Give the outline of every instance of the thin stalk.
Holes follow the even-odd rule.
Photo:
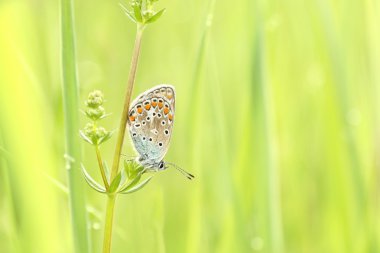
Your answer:
[[[106,217],[104,234],[103,249],[103,253],[109,253],[111,249],[112,230],[113,222],[114,209],[116,197],[116,195],[109,195],[107,202]]]
[[[135,43],[132,58],[131,64],[125,97],[123,111],[121,117],[118,136],[115,150],[113,162],[110,179],[111,183],[118,173],[119,167],[120,159],[127,123],[129,107],[135,79],[138,62],[140,51],[142,35],[145,27],[146,26],[138,24],[137,29]],[[109,253],[111,248],[112,230],[113,216],[113,212],[116,198],[115,195],[108,195],[106,215],[105,222],[104,238],[103,247],[103,253]]]
[[[111,182],[117,174],[119,165],[121,152],[124,140],[125,133],[126,129],[128,114],[130,102],[133,89],[135,78],[138,62],[140,51],[142,35],[144,30],[144,25],[138,25],[137,30],[134,48],[131,64],[127,86],[126,94],[125,95],[124,106],[119,127],[119,132],[116,145],[114,156],[113,163],[110,180]]]
[[[66,164],[68,175],[69,195],[69,199],[71,211],[72,225],[72,230],[75,252],[82,253],[89,252],[87,217],[85,206],[84,190],[83,185],[83,179],[80,171],[81,151],[81,143],[78,137],[79,121],[78,104],[78,88],[76,62],[75,39],[73,5],[73,0],[61,0],[61,52],[62,66],[63,88],[64,118],[66,145],[66,155],[67,159]]]
[[[99,148],[98,144],[97,146],[96,144],[95,148],[97,159],[100,170],[104,185],[107,191],[108,191],[109,187],[109,184],[107,178],[105,174],[105,170],[103,164],[102,157],[101,159],[101,154]]]
[[[257,110],[260,127],[261,143],[264,156],[263,160],[265,175],[266,206],[269,212],[266,220],[268,244],[269,252],[274,252],[279,253],[284,252],[283,232],[281,211],[282,205],[279,191],[280,185],[280,177],[279,168],[277,162],[275,134],[275,113],[274,109],[272,88],[268,77],[265,59],[265,37],[263,29],[262,13],[263,7],[263,1],[258,1],[255,6],[256,10],[256,24],[255,26],[256,34],[254,50],[254,59],[253,66],[254,70],[253,83],[256,89],[257,95],[255,96],[258,100],[255,106]]]

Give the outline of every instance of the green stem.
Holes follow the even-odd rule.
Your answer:
[[[120,157],[124,139],[127,123],[129,107],[137,68],[140,51],[142,35],[145,27],[144,25],[138,25],[137,28],[135,43],[133,52],[126,93],[124,102],[124,106],[122,114],[119,128],[119,132],[116,145],[113,162],[110,179],[111,183],[117,174],[119,169]],[[104,235],[103,253],[110,253],[112,234],[113,213],[115,202],[115,195],[108,195],[108,197]]]
[[[103,253],[109,253],[111,249],[112,230],[113,218],[114,209],[116,197],[116,195],[108,195],[107,204],[106,214],[105,227],[104,234],[103,249]]]
[[[101,154],[99,148],[98,144],[97,146],[96,144],[95,148],[97,159],[100,170],[104,185],[107,191],[108,191],[109,187],[109,184],[106,176],[105,171],[103,164],[102,157],[101,159]]]
[[[63,87],[64,117],[66,144],[66,155],[67,159],[66,164],[68,173],[69,197],[71,212],[73,237],[75,252],[82,253],[89,252],[87,217],[85,206],[84,190],[83,185],[83,179],[80,171],[81,151],[80,147],[81,145],[80,140],[77,136],[79,127],[78,103],[78,88],[76,62],[75,41],[75,36],[73,14],[73,0],[61,0],[61,53],[62,65]]]
[[[127,123],[129,107],[134,84],[137,67],[140,52],[141,40],[144,28],[144,25],[138,25],[137,30],[134,48],[132,59],[126,93],[124,102],[124,106],[122,114],[119,128],[119,132],[116,145],[114,156],[113,163],[110,180],[111,182],[117,174],[119,165],[121,152],[124,140],[125,132]]]

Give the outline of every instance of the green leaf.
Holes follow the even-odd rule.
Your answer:
[[[116,177],[113,180],[110,186],[109,191],[110,193],[114,193],[117,189],[119,186],[121,179],[121,173],[118,173]]]
[[[106,141],[110,139],[115,131],[109,131],[111,132],[107,132],[105,136],[104,136],[98,140],[98,145],[99,145]]]
[[[92,145],[94,145],[93,141],[85,135],[83,131],[81,129],[79,132],[82,139],[91,144]]]
[[[149,19],[144,23],[148,23],[146,24],[151,23],[152,23],[159,19],[163,13],[164,13],[166,9],[165,8],[161,10],[156,13]]]
[[[137,21],[141,23],[143,22],[142,16],[141,14],[141,10],[139,6],[135,5],[134,8],[134,16]]]
[[[108,113],[103,115],[98,119],[103,119],[111,115],[112,115],[112,113]]]
[[[138,185],[126,191],[120,192],[119,193],[125,194],[129,194],[139,190],[143,188],[152,178],[154,176],[152,176],[146,179]]]
[[[129,189],[135,185],[140,181],[142,173],[141,175],[141,173],[139,174],[134,178],[130,181],[123,185],[118,192],[120,193],[121,192],[125,191]]]
[[[119,4],[125,13],[132,22],[137,23],[136,19],[135,18],[131,12],[121,3],[119,3]]]
[[[95,181],[89,174],[86,170],[83,164],[81,164],[82,171],[84,175],[86,182],[88,183],[90,187],[97,191],[101,193],[106,193],[106,192],[105,188]]]
[[[137,174],[144,171],[144,167],[140,165],[134,160],[124,160],[124,168],[126,172],[128,178],[131,179],[135,178]]]

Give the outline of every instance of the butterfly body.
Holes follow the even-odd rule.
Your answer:
[[[166,168],[163,159],[168,150],[174,122],[175,106],[175,91],[173,86],[164,84],[154,87],[139,95],[131,104],[128,116],[128,122],[129,132],[133,142],[134,147],[138,154],[137,162],[149,170],[162,170]]]

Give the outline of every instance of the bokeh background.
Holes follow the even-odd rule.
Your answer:
[[[280,1],[241,0],[237,1],[217,0],[172,1],[162,0],[157,5],[168,9],[161,19],[147,28],[144,34],[134,96],[159,83],[174,83],[177,92],[176,119],[171,145],[166,159],[195,174],[196,179],[190,182],[173,169],[158,174],[142,191],[117,198],[112,252],[290,252],[294,253],[347,252],[380,252],[380,162],[380,7],[378,1],[302,0]],[[73,252],[73,245],[64,154],[65,148],[60,48],[60,18],[59,1],[25,0],[1,0],[0,5],[0,116],[1,135],[0,200],[0,252]],[[113,114],[101,123],[110,130],[118,127],[136,28],[114,0],[77,0],[75,4],[75,23],[81,109],[89,91],[101,89],[106,97],[105,109]],[[89,188],[83,180],[89,225],[89,239],[93,253],[101,251],[106,198]],[[94,177],[101,181],[93,149],[82,141],[83,162]],[[116,137],[102,147],[103,156],[110,164]],[[133,154],[128,141],[123,153]],[[81,127],[87,120],[81,116]]]

